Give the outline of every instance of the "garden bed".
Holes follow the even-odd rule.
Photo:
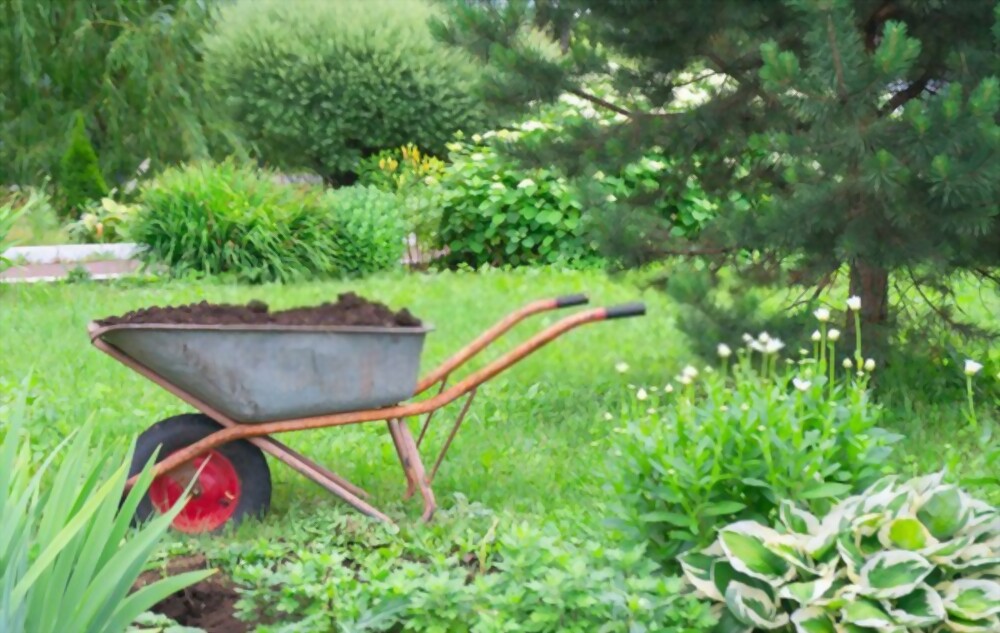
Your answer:
[[[154,612],[165,616],[183,626],[198,627],[209,633],[247,633],[250,629],[249,625],[236,618],[235,605],[239,597],[231,580],[219,571],[208,578],[169,596],[153,607]],[[210,568],[203,554],[172,558],[163,569],[149,570],[140,575],[132,589],[137,590],[162,578],[188,572]]]

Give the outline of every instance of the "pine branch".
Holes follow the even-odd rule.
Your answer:
[[[911,100],[920,96],[932,78],[932,72],[928,69],[916,80],[903,89],[895,93],[885,105],[879,109],[878,113],[880,117],[891,113]]]
[[[576,96],[591,102],[606,109],[630,118],[635,118],[636,114],[628,110],[597,96],[577,88],[572,88],[567,91]]]
[[[837,45],[832,18],[828,14],[827,19],[827,30],[828,38],[831,49],[838,86],[838,92],[841,100],[846,100],[847,96],[847,91],[842,61],[839,49]]]

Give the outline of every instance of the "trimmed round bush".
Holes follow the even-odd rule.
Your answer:
[[[220,97],[243,135],[254,144],[262,160],[285,169],[309,169],[333,184],[353,183],[358,161],[381,150],[413,143],[433,154],[444,155],[445,144],[457,130],[477,128],[484,121],[482,106],[472,93],[478,70],[467,57],[432,39],[427,23],[433,11],[424,0],[241,0],[223,9],[213,34],[206,38],[204,64],[208,89]]]
[[[148,262],[167,266],[173,274],[232,274],[239,280],[255,283],[274,281],[285,282],[304,278],[360,275],[390,268],[400,260],[405,231],[394,195],[362,187],[329,192],[313,187],[282,184],[274,173],[229,161],[220,164],[200,163],[167,170],[141,191],[141,207],[130,225],[130,236],[143,247],[143,258]]]

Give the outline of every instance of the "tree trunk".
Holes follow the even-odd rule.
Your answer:
[[[861,323],[863,338],[863,351],[866,357],[873,356],[882,357],[889,330],[889,321],[888,270],[861,258],[856,258],[851,262],[849,291],[851,296],[861,297]],[[853,315],[849,314],[845,329],[849,336],[848,341],[854,340],[855,332],[855,323]]]

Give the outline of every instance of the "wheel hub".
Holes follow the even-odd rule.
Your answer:
[[[172,526],[179,531],[187,533],[209,532],[219,528],[231,518],[236,509],[241,493],[240,481],[233,463],[218,451],[211,451],[170,472],[153,479],[149,491],[149,497],[155,509],[161,513],[168,513],[181,498],[190,482],[191,488],[187,502],[173,521]]]

